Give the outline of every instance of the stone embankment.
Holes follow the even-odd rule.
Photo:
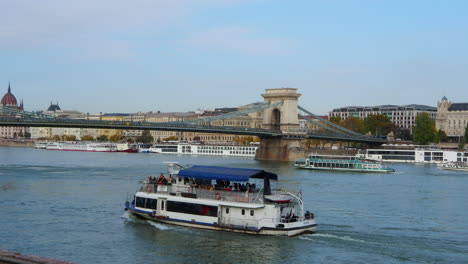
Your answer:
[[[10,251],[0,250],[0,264],[76,264],[76,263],[65,261],[50,259],[47,258],[28,255],[23,255],[19,253]]]
[[[34,142],[33,140],[29,140],[9,139],[0,139],[0,146],[20,147],[32,147],[34,146]]]

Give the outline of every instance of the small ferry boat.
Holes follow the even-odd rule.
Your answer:
[[[381,164],[375,161],[367,160],[359,158],[355,156],[329,155],[310,154],[307,159],[303,159],[297,160],[294,164],[295,167],[304,169],[325,170],[336,171],[359,172],[370,172],[374,173],[381,172],[387,173],[388,172],[394,172],[394,170],[390,168],[385,167]]]
[[[163,223],[206,229],[265,235],[276,235],[293,236],[301,234],[314,232],[317,225],[311,212],[305,211],[301,197],[281,189],[273,190],[270,184],[270,180],[277,180],[277,175],[263,170],[219,167],[213,166],[195,166],[184,168],[176,163],[170,163],[168,173],[155,177],[149,177],[141,183],[131,202],[127,200],[125,207],[130,213],[141,218]],[[251,183],[252,180],[258,180],[258,183]]]
[[[48,142],[44,141],[38,141],[36,142],[35,143],[34,148],[39,149],[46,149],[46,147],[48,144]]]
[[[68,142],[51,142],[47,144],[46,149],[49,150],[72,151],[98,152],[117,152],[118,150],[116,144],[110,143],[88,143]]]
[[[447,170],[464,171],[468,171],[468,162],[445,162],[447,163],[440,164],[439,168]]]
[[[137,145],[126,143],[117,143],[116,146],[118,152],[135,153],[139,152],[136,146]]]

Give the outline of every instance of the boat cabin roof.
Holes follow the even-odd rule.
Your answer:
[[[275,180],[279,179],[277,175],[263,170],[258,169],[236,168],[223,167],[213,166],[204,166],[196,165],[191,167],[180,170],[178,174],[180,178],[181,177],[185,177],[201,179],[217,180],[234,181],[245,182],[249,180],[249,178],[270,179]]]

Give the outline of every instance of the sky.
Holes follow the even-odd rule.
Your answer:
[[[224,107],[234,107],[263,101],[261,95],[269,88],[294,87],[301,95],[298,104],[316,114],[326,114],[334,108],[359,105],[367,106],[387,104],[405,105],[412,104],[436,105],[443,96],[454,102],[468,102],[468,0],[307,0],[99,0],[64,1],[60,0],[0,0],[0,97],[6,92],[10,81],[13,94],[24,103],[26,111],[46,110],[51,101],[58,102],[62,109],[93,113],[108,112],[188,111]]]

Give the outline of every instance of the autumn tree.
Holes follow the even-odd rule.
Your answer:
[[[83,141],[93,141],[94,139],[94,137],[89,135],[86,135],[81,138]]]
[[[436,131],[434,122],[427,113],[424,112],[417,115],[415,120],[415,124],[413,127],[413,140],[417,143],[423,145],[425,145],[431,142],[435,142],[437,139],[437,131]]]
[[[117,142],[121,140],[122,138],[123,137],[117,134],[113,134],[113,135],[109,137],[109,140],[112,142]]]
[[[379,115],[369,115],[365,120],[365,124],[366,132],[370,132],[372,134],[376,136],[382,135],[386,135],[392,131],[394,130],[394,125],[391,121],[386,115],[382,114],[377,114]]]
[[[65,141],[76,141],[76,136],[74,135],[65,135],[64,138]]]
[[[353,131],[359,133],[366,133],[366,128],[365,121],[362,119],[351,116],[343,120],[341,120],[339,124],[340,125],[345,128]]]
[[[58,135],[54,135],[52,138],[52,140],[56,141],[60,141],[61,139],[62,138]]]
[[[178,137],[174,136],[170,136],[168,137],[163,139],[163,141],[177,141],[180,139]]]
[[[337,116],[333,116],[329,118],[329,121],[335,124],[340,124],[341,120],[342,121],[341,117]]]

